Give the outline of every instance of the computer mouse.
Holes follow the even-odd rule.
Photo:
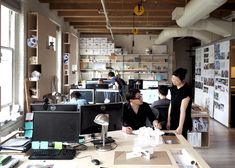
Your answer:
[[[97,159],[92,159],[91,162],[95,165],[99,165],[100,163],[101,162]]]

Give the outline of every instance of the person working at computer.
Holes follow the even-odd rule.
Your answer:
[[[157,128],[165,130],[168,128],[166,128],[168,113],[168,109],[170,104],[170,100],[166,97],[168,93],[168,86],[164,85],[159,85],[158,90],[159,96],[159,100],[156,101],[152,103],[151,108],[153,108],[157,109],[158,113],[157,117],[158,123],[158,124]]]
[[[69,102],[66,103],[71,104],[77,104],[78,108],[79,111],[80,107],[80,106],[88,104],[87,100],[81,98],[81,93],[80,95],[79,91],[75,91],[71,93],[71,98]]]
[[[136,89],[132,89],[134,90],[130,90],[129,92],[126,96],[128,103],[127,102],[124,106],[123,115],[123,122],[122,131],[126,132],[127,134],[131,134],[133,131],[138,129],[141,127],[146,126],[146,119],[148,118],[151,123],[152,121],[153,126],[156,127],[157,127],[158,123],[155,116],[152,112],[152,111],[149,105],[143,101],[142,94],[141,96],[140,90]]]
[[[185,78],[187,71],[186,69],[182,68],[178,68],[173,72],[172,77],[172,82],[173,86],[171,88],[171,102],[169,108],[168,115],[167,128],[176,131],[176,133],[181,134],[187,139],[187,132],[192,130],[191,106],[192,104],[192,91],[190,85],[185,82]]]

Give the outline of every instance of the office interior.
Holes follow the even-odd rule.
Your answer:
[[[46,105],[47,109],[59,108],[62,103],[62,111],[67,107],[74,109],[74,106],[63,104],[70,99],[70,94],[74,91],[84,92],[84,97],[89,94],[88,102],[90,106],[86,109],[100,107],[108,99],[110,103],[107,108],[117,107],[115,111],[120,110],[118,104],[126,99],[115,89],[107,88],[107,85],[97,86],[97,80],[101,78],[108,83],[107,75],[109,71],[115,72],[129,84],[134,81],[134,86],[140,89],[145,101],[151,105],[153,101],[158,99],[158,85],[164,85],[171,86],[171,74],[177,68],[182,67],[188,70],[186,81],[192,86],[194,95],[193,102],[200,106],[200,110],[208,112],[198,117],[197,114],[192,114],[196,119],[203,118],[209,124],[212,120],[229,130],[235,128],[233,104],[235,83],[234,34],[235,30],[234,23],[233,0],[209,0],[205,2],[201,0],[178,1],[148,0],[141,1],[137,0],[126,1],[96,0],[69,1],[63,0],[18,0],[14,1],[8,0],[1,0],[1,24],[0,87],[0,118],[1,142],[10,136],[18,129],[24,129],[26,113],[31,113],[35,103],[45,110],[45,97],[49,98],[50,103],[55,106]],[[210,149],[210,133],[201,133],[199,142],[190,142],[192,147],[202,147]],[[113,130],[120,129],[120,125],[109,128]],[[144,86],[148,81],[150,86]],[[204,165],[203,159],[198,158]]]

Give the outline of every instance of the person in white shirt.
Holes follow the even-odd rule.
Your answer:
[[[75,91],[71,93],[71,98],[69,102],[67,103],[70,104],[77,104],[78,108],[78,110],[80,110],[80,106],[88,104],[87,100],[86,99],[82,99],[81,97],[81,93],[80,95],[79,91]]]

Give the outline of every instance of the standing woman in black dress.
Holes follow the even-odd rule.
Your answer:
[[[187,132],[192,130],[191,106],[192,104],[192,90],[190,86],[184,81],[187,71],[187,70],[183,68],[179,68],[173,72],[172,77],[172,83],[173,85],[171,89],[171,102],[169,108],[168,114],[167,129],[174,130],[175,130],[177,134],[182,134],[187,140]]]

